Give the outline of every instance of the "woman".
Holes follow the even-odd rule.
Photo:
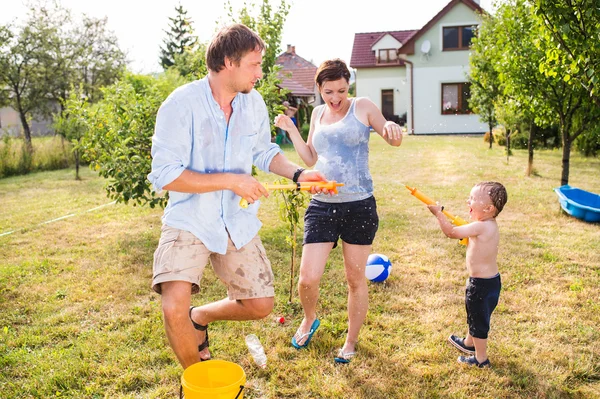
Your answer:
[[[292,341],[292,345],[299,349],[307,346],[320,323],[316,314],[316,307],[319,294],[319,284],[330,252],[337,244],[338,238],[342,239],[345,273],[348,285],[348,333],[344,345],[333,359],[338,363],[349,363],[354,355],[359,332],[368,311],[368,289],[365,274],[366,264],[378,226],[378,219],[372,181],[368,166],[368,147],[371,127],[392,146],[400,146],[402,140],[401,127],[394,122],[386,121],[381,112],[373,102],[366,98],[348,98],[350,73],[343,60],[336,59],[323,62],[318,69],[315,80],[325,104],[316,107],[312,112],[310,130],[306,144],[290,118],[285,115],[277,115],[274,125],[288,132],[298,154],[309,167],[314,166],[328,178],[345,184],[336,196],[321,194],[314,195],[305,214],[305,233],[298,289],[305,316]]]

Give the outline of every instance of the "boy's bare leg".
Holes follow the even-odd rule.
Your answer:
[[[481,363],[487,360],[488,359],[487,352],[487,339],[484,339],[472,337],[476,353],[475,356],[478,362]]]

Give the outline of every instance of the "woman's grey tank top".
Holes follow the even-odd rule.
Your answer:
[[[345,185],[339,188],[339,195],[314,194],[313,198],[323,202],[335,203],[356,201],[368,198],[373,194],[373,185],[368,165],[370,128],[357,119],[355,112],[356,99],[352,98],[348,112],[342,120],[330,125],[321,125],[320,122],[327,105],[317,108],[317,112],[312,142],[318,155],[318,159],[315,168],[323,173],[327,179],[336,181]]]

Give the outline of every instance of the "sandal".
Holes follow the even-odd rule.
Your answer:
[[[465,357],[467,356],[459,356],[457,360],[458,362],[459,363],[464,364],[470,366],[475,366],[479,368],[490,368],[491,366],[489,359],[487,359],[481,363],[477,360],[475,356]]]
[[[468,346],[464,344],[464,339],[454,335],[450,335],[448,338],[448,342],[460,351],[468,354],[473,355],[475,354],[475,347],[473,346]]]
[[[203,343],[198,346],[198,351],[200,352],[209,346],[208,325],[201,325],[195,322],[192,318],[192,312],[195,307],[194,306],[190,306],[189,313],[189,317],[192,324],[195,329],[201,331],[206,331],[205,339]],[[210,360],[210,358],[208,359],[201,359],[201,361]]]
[[[311,326],[311,328],[308,333],[302,334],[299,328],[292,338],[291,343],[294,348],[299,349],[307,347],[311,340],[313,335],[316,331],[320,325],[319,319],[315,319],[315,320]],[[298,342],[305,338],[307,337],[306,341],[302,344],[298,344]]]
[[[356,354],[356,352],[354,352],[344,353],[342,349],[339,349],[338,355],[334,358],[335,363],[342,364],[346,364],[350,363],[352,359]]]

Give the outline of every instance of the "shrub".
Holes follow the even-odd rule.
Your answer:
[[[0,143],[0,178],[11,176],[27,174],[33,171],[55,170],[69,167],[75,163],[71,153],[71,145],[58,136],[46,137],[33,137],[32,142],[34,150],[31,156],[27,150],[23,138],[15,138],[8,136],[4,136]]]

